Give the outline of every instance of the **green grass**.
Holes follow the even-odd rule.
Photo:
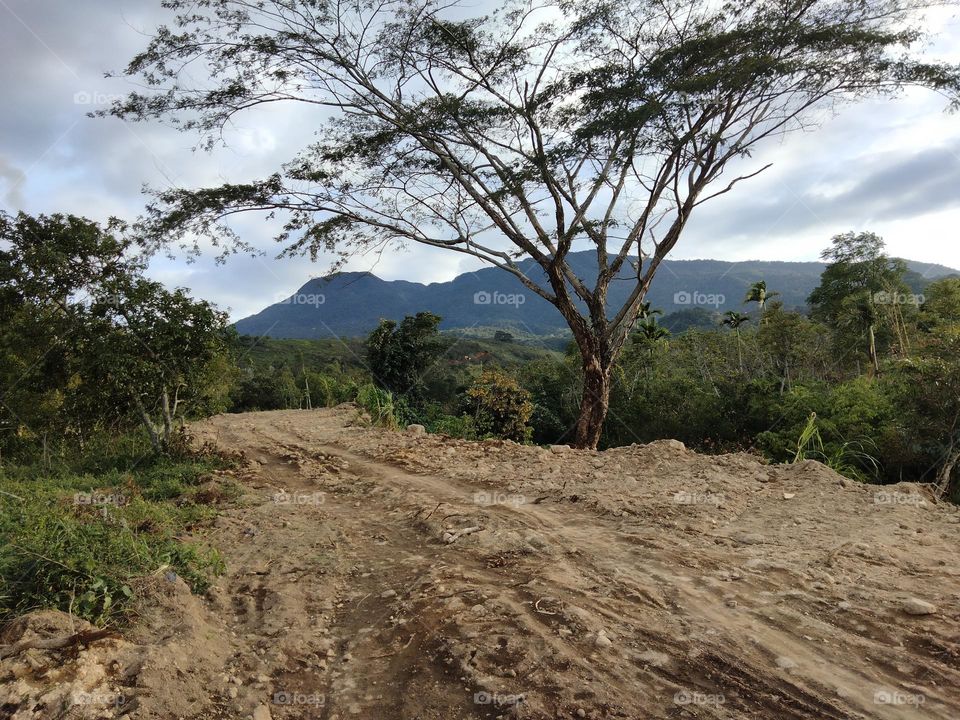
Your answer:
[[[165,457],[147,456],[141,438],[128,437],[88,447],[73,460],[61,458],[55,463],[3,464],[0,472],[0,623],[33,609],[54,608],[70,612],[98,625],[123,624],[135,609],[137,579],[153,574],[177,573],[196,593],[205,590],[212,576],[222,571],[222,559],[214,549],[183,541],[180,536],[210,521],[216,514],[215,502],[231,498],[230,487],[212,494],[199,486],[211,471],[225,467],[229,461],[213,455],[195,455],[181,451]]]

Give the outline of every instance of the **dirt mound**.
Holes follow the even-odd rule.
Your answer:
[[[523,446],[499,441],[472,443],[426,434],[392,433],[358,426],[354,407],[219,416],[194,427],[199,438],[245,454],[249,462],[241,478],[248,492],[204,539],[224,551],[228,572],[202,601],[173,591],[168,603],[157,602],[128,640],[143,660],[125,672],[129,718],[493,718],[960,718],[960,572],[955,561],[960,519],[957,508],[936,503],[914,484],[878,488],[853,482],[816,463],[772,467],[749,455],[700,456],[673,440],[596,452]],[[19,658],[0,662],[0,679],[5,680]]]

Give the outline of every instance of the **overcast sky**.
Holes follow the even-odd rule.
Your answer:
[[[0,0],[0,87],[3,91],[0,118],[0,208],[33,213],[71,212],[101,221],[112,215],[134,220],[145,204],[142,187],[197,186],[262,177],[296,154],[320,122],[309,110],[281,107],[245,116],[229,138],[229,147],[211,154],[191,151],[195,137],[158,124],[128,124],[115,119],[89,119],[85,114],[133,88],[126,79],[103,79],[105,71],[118,70],[146,43],[149,31],[170,17],[157,0]],[[960,116],[943,113],[943,100],[925,92],[912,92],[900,100],[871,102],[843,110],[838,117],[825,117],[817,132],[794,134],[761,148],[755,159],[775,163],[767,173],[702,206],[674,253],[675,258],[815,260],[832,235],[849,230],[873,230],[885,238],[891,254],[960,268]],[[245,239],[272,252],[265,258],[236,257],[219,266],[208,256],[194,263],[156,259],[150,273],[170,286],[183,286],[229,310],[235,320],[289,295],[310,277],[325,274],[328,265],[303,259],[277,261],[267,224],[251,219],[239,226]],[[465,257],[436,250],[414,248],[378,257],[358,257],[348,267],[372,271],[384,278],[426,282],[443,281],[475,267]],[[939,38],[933,50],[939,58],[960,62],[960,20],[943,12],[928,21]]]

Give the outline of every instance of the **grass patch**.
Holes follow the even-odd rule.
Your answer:
[[[8,464],[0,465],[0,623],[34,609],[53,608],[70,612],[98,625],[121,625],[129,618],[136,600],[133,579],[155,573],[176,572],[197,592],[204,591],[212,577],[223,570],[222,559],[214,549],[181,540],[184,534],[214,518],[217,504],[234,495],[230,487],[206,482],[212,471],[228,467],[230,460],[210,453],[193,453],[182,448],[166,456],[149,455],[143,439],[133,436],[89,447],[72,459],[61,456],[55,462]]]

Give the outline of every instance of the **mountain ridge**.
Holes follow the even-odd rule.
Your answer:
[[[309,280],[289,297],[233,324],[241,334],[286,338],[353,337],[368,334],[382,318],[398,320],[421,311],[431,311],[444,318],[440,329],[464,332],[474,328],[500,328],[530,335],[546,335],[566,331],[566,323],[553,306],[524,286],[515,276],[493,267],[460,274],[451,280],[426,284],[404,280],[385,280],[368,271],[345,271]],[[780,298],[790,309],[803,307],[826,265],[821,262],[767,260],[729,261],[709,259],[667,260],[662,264],[647,296],[652,306],[668,313],[699,308],[712,313],[745,309],[742,300],[750,284],[764,279],[771,291],[781,292]],[[907,283],[917,295],[932,280],[960,272],[942,265],[908,260]],[[596,279],[595,254],[589,250],[569,255],[572,269],[589,283]],[[622,282],[613,281],[609,294],[609,307],[618,307],[626,299],[631,284],[629,278],[621,277]],[[529,258],[518,265],[536,281],[543,271]]]

